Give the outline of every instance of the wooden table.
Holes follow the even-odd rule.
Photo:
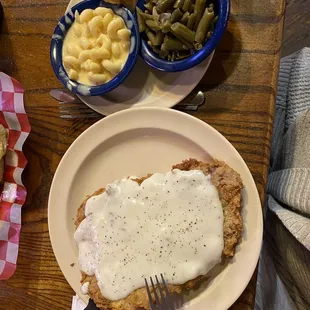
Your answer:
[[[87,120],[67,121],[59,119],[57,103],[48,94],[50,90],[60,86],[51,68],[49,58],[49,47],[51,35],[58,19],[64,11],[69,0],[2,0],[5,16],[0,38],[0,69],[20,81],[25,89],[25,105],[32,127],[32,131],[24,149],[29,162],[24,175],[24,182],[28,190],[27,201],[23,208],[22,228],[19,254],[16,273],[11,279],[0,283],[0,309],[19,310],[66,310],[71,309],[71,298],[74,293],[63,276],[55,259],[49,238],[47,220],[47,205],[49,190],[54,173],[61,158],[75,138],[93,123]],[[206,90],[207,103],[199,112],[192,114],[207,122],[221,132],[238,150],[250,168],[263,202],[267,176],[279,61],[280,55],[285,4],[283,0],[232,0],[232,12],[228,29],[217,50],[211,66],[198,88]],[[253,309],[255,294],[255,276],[232,309]]]

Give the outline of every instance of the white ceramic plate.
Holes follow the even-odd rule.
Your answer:
[[[79,205],[87,195],[115,180],[130,176],[142,177],[149,173],[170,171],[172,165],[191,157],[205,161],[209,161],[215,158],[225,161],[240,174],[245,186],[243,194],[243,208],[244,230],[241,242],[238,246],[234,258],[220,267],[220,271],[214,274],[212,280],[202,286],[200,290],[196,291],[185,297],[186,303],[183,309],[202,310],[224,310],[233,304],[246,287],[255,269],[258,260],[262,238],[262,214],[260,202],[256,187],[252,177],[244,161],[231,144],[217,131],[202,121],[184,113],[169,109],[155,108],[137,108],[123,111],[112,115],[96,123],[78,137],[65,154],[58,167],[53,180],[49,197],[48,214],[49,231],[54,252],[59,265],[65,277],[77,294],[86,301],[88,299],[80,293],[80,274],[78,262],[78,251],[73,238],[74,230],[74,220]]]
[[[199,65],[193,68],[183,72],[170,73],[166,72],[162,72],[151,68],[139,57],[137,62],[133,70],[123,84],[114,90],[102,96],[79,96],[80,99],[88,106],[97,112],[103,115],[108,115],[126,109],[136,107],[162,107],[169,108],[174,106],[186,97],[197,85],[204,75],[208,68],[213,57],[213,52],[208,58]],[[71,0],[67,9],[68,10],[73,6],[82,1],[76,0]]]

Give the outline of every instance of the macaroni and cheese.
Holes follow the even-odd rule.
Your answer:
[[[130,46],[130,40],[131,32],[126,26],[123,19],[118,15],[114,13],[112,9],[103,7],[99,7],[94,10],[90,9],[86,9],[80,14],[76,11],[75,16],[75,20],[65,36],[62,54],[64,67],[70,79],[86,85],[93,86],[103,84],[109,81],[121,71],[128,57]]]

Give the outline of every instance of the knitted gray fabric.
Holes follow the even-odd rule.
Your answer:
[[[267,190],[267,211],[265,217],[264,240],[259,269],[256,300],[256,310],[269,310],[297,309],[310,310],[310,49],[305,48],[298,52],[281,60],[276,105],[276,110],[271,151],[271,159]]]

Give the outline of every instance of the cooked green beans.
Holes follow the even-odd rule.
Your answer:
[[[195,23],[194,30],[197,30],[198,25],[200,20],[201,20],[202,16],[203,16],[206,5],[206,0],[196,0],[195,5],[194,12],[196,15],[196,19]]]
[[[189,48],[187,49],[193,49],[193,44],[187,41],[182,37],[180,36],[176,33],[171,30],[171,33],[180,41],[185,45]]]
[[[138,8],[137,9],[137,15],[139,30],[140,32],[144,32],[146,30],[146,26],[144,18],[139,14],[143,12]]]
[[[158,31],[155,36],[154,45],[156,46],[160,46],[163,42],[165,35],[163,32],[159,31]]]
[[[196,13],[192,13],[189,17],[187,23],[187,25],[188,29],[193,30],[195,24],[196,18]]]
[[[194,43],[194,48],[197,50],[203,49],[201,48],[203,47],[201,43],[194,42],[196,43]]]
[[[171,30],[179,36],[183,38],[185,40],[191,43],[193,43],[195,39],[195,33],[187,28],[186,26],[178,22],[177,22],[173,24],[172,23]]]
[[[212,21],[211,25],[210,26],[210,31],[212,31],[213,32],[215,28],[216,23],[218,19],[218,16],[215,16]]]
[[[187,24],[190,14],[189,12],[185,12],[180,20],[180,23],[184,24],[182,25],[187,25]]]
[[[162,32],[165,33],[171,32],[171,28],[172,24],[171,23],[167,21],[167,22],[164,23],[162,27]]]
[[[153,8],[155,5],[154,3],[150,2],[144,5],[144,6],[148,11],[152,12]]]
[[[151,20],[146,20],[145,22],[146,24],[151,30],[156,31],[161,30],[161,26],[160,25],[157,21]]]
[[[175,51],[188,50],[188,47],[185,45],[180,41],[176,39],[166,36],[163,43],[161,48],[166,51]]]
[[[173,23],[179,21],[183,16],[183,14],[179,8],[175,9],[172,13],[170,18],[170,22]]]
[[[165,50],[161,49],[160,49],[159,53],[158,53],[161,58],[167,58],[169,56],[169,52]]]
[[[173,8],[177,9],[176,8],[182,9],[181,8],[183,7],[184,1],[185,0],[176,0],[176,2],[174,4]]]
[[[214,8],[213,0],[206,6],[206,0],[146,0],[145,5],[145,13],[137,7],[137,19],[140,32],[143,32],[148,44],[159,57],[172,61],[183,59],[189,56],[202,48],[205,43],[212,35],[217,23],[217,17]]]
[[[169,11],[167,10],[172,9],[175,2],[175,0],[161,0],[157,6],[157,10],[159,13],[163,13]]]
[[[197,30],[195,36],[195,41],[198,43],[203,43],[206,37],[208,29],[210,26],[214,16],[214,10],[209,7],[210,8],[206,8],[202,17],[198,25]]]
[[[155,45],[155,35],[152,31],[148,30],[146,30],[146,34],[148,38],[152,45]]]
[[[189,55],[190,57],[190,52],[189,51],[186,51],[182,52],[178,52],[177,60],[178,58],[179,60],[187,58]]]
[[[186,12],[188,11],[192,3],[191,4],[191,0],[185,0],[182,8],[183,11]]]

